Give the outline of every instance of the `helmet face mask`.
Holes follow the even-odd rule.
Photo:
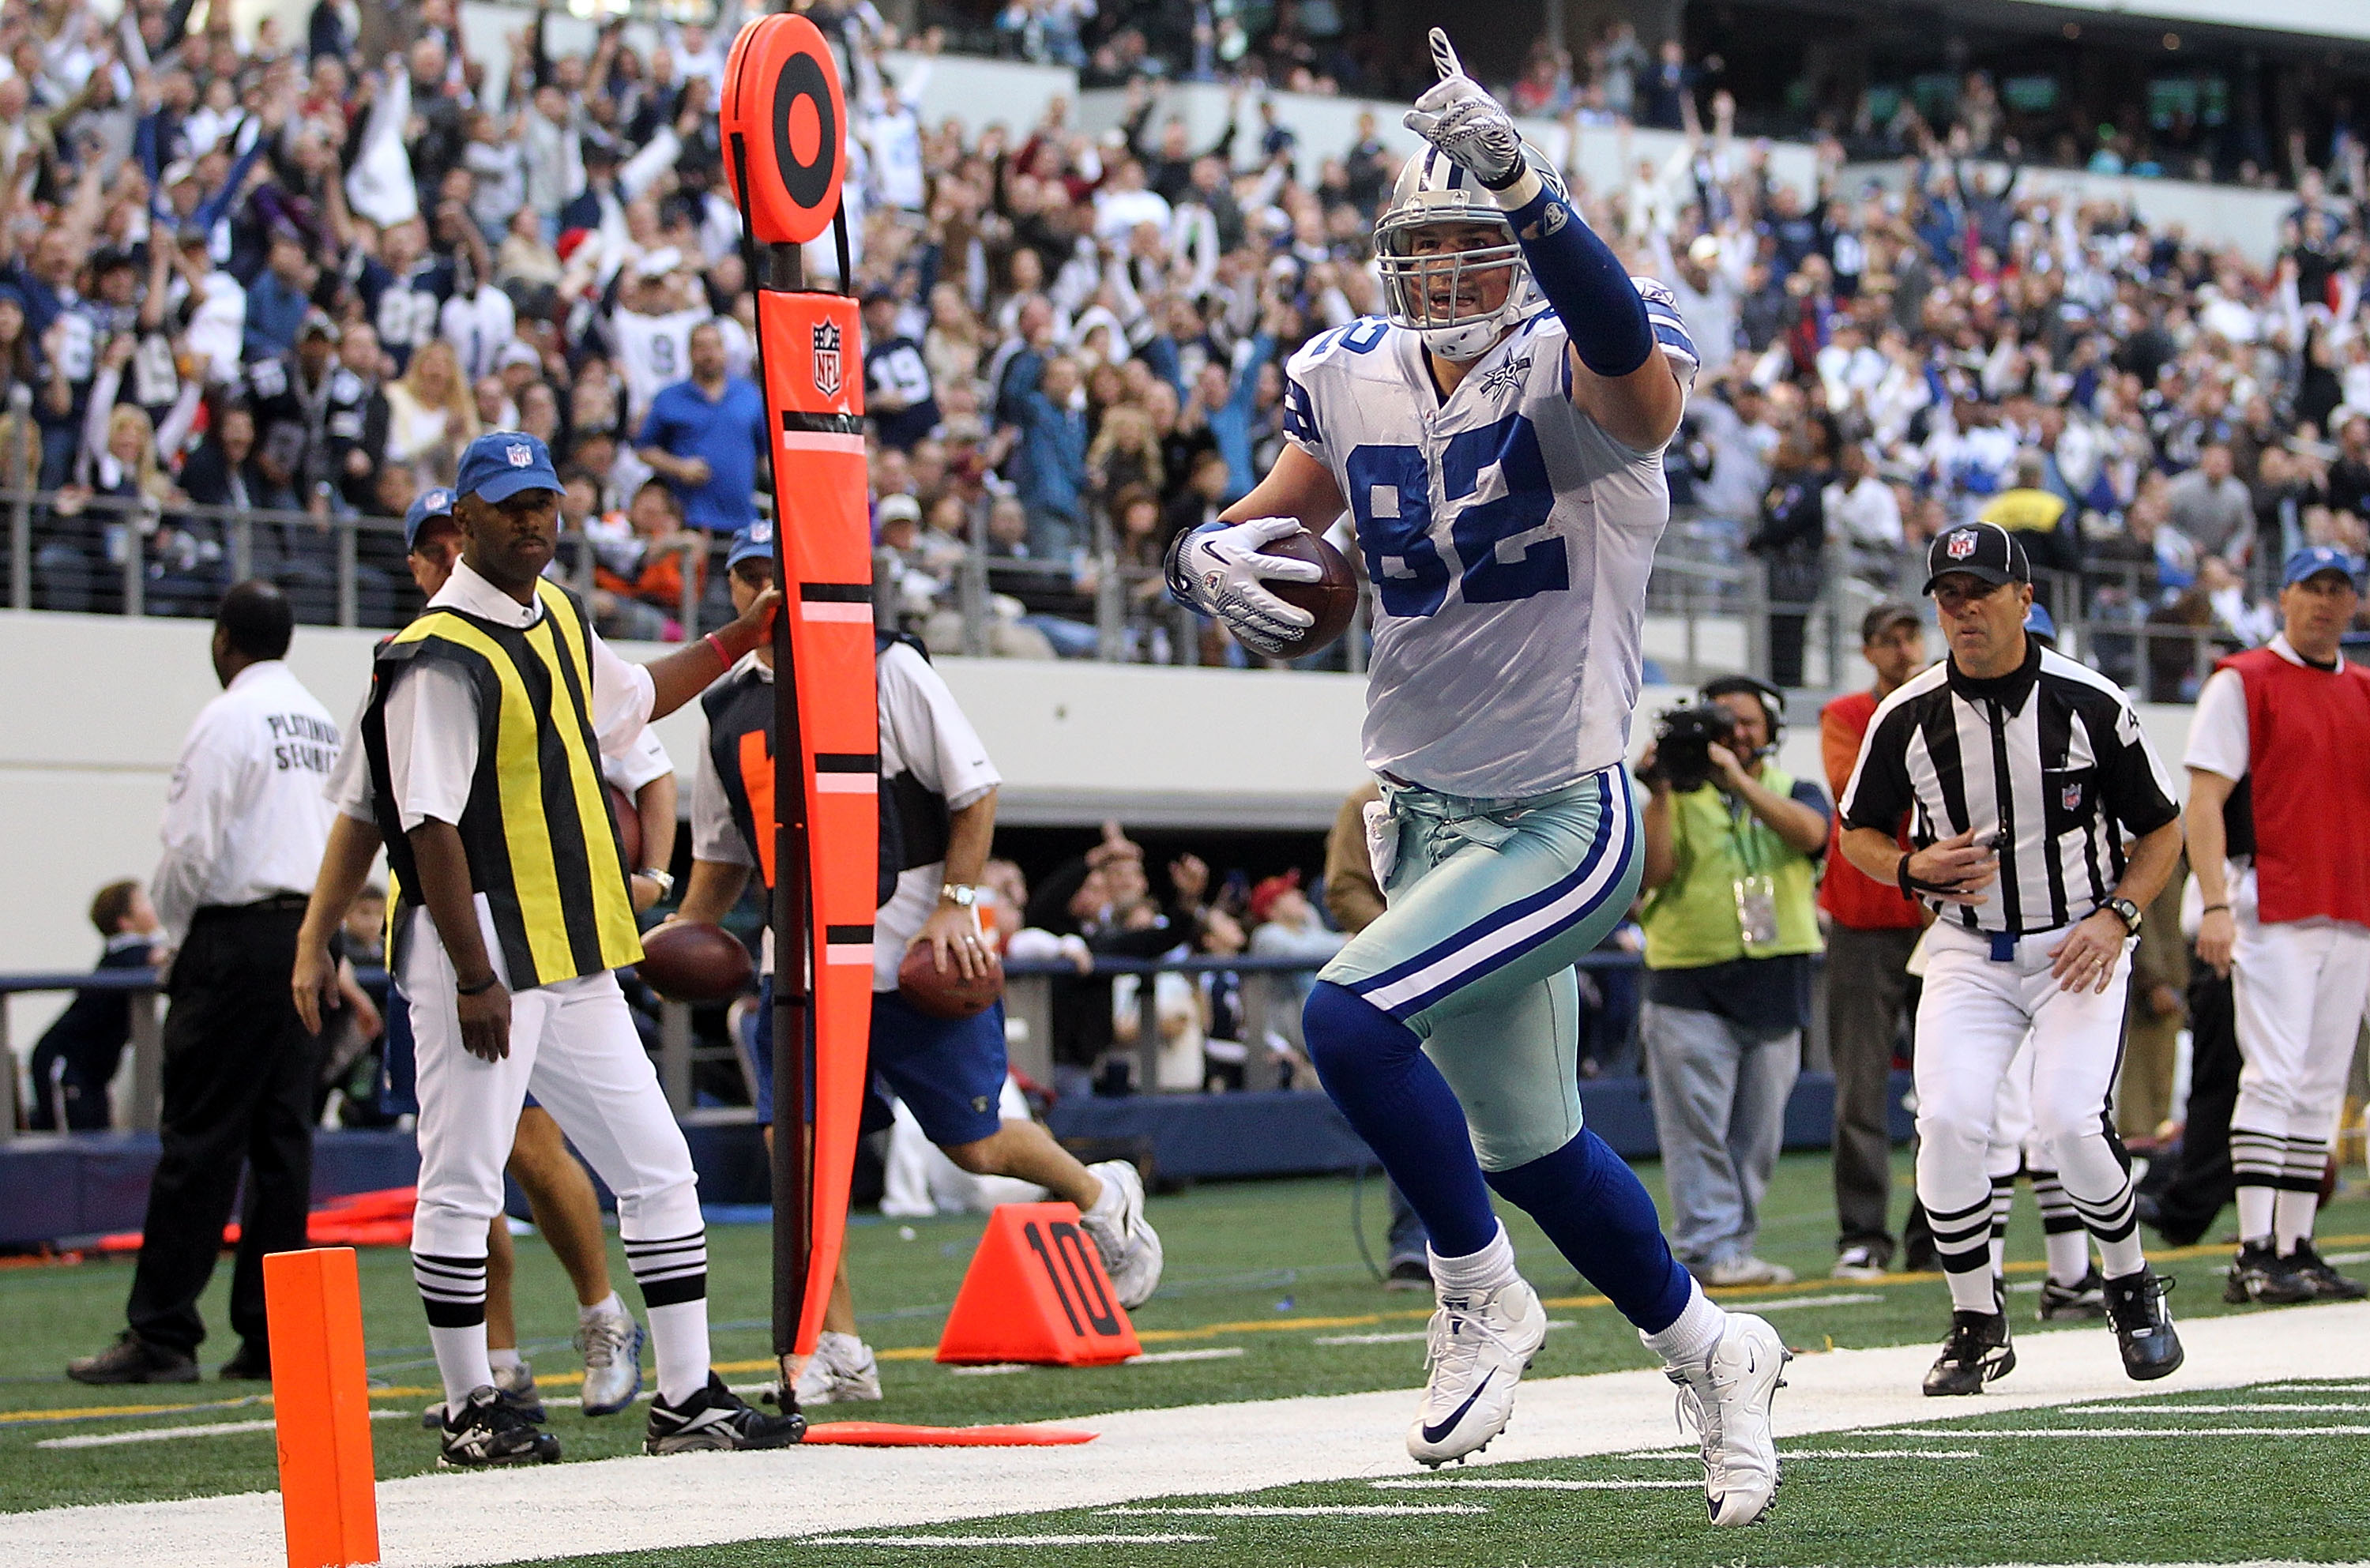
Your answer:
[[[1433,152],[1409,158],[1375,231],[1375,258],[1389,320],[1420,334],[1429,351],[1453,362],[1468,362],[1489,352],[1538,301],[1523,252],[1493,194],[1452,162]],[[1559,192],[1562,183],[1525,147],[1531,166]]]

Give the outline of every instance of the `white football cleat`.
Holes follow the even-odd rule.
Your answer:
[[[639,1356],[645,1343],[645,1332],[627,1310],[623,1309],[598,1311],[581,1319],[573,1342],[585,1356],[581,1402],[583,1414],[595,1417],[614,1413],[629,1406],[641,1389],[643,1378]]]
[[[793,1389],[800,1409],[832,1403],[876,1401],[882,1398],[877,1361],[873,1350],[857,1336],[827,1331],[819,1335],[817,1348],[797,1378]]]
[[[1504,1429],[1510,1420],[1516,1383],[1545,1339],[1547,1320],[1536,1292],[1518,1277],[1485,1294],[1442,1292],[1429,1324],[1427,1385],[1418,1415],[1407,1433],[1408,1451],[1418,1462],[1434,1468],[1482,1449]]]
[[[1119,1193],[1117,1205],[1099,1213],[1082,1213],[1080,1227],[1095,1242],[1106,1273],[1122,1307],[1132,1310],[1152,1297],[1162,1274],[1164,1256],[1159,1237],[1145,1218],[1145,1194],[1141,1178],[1132,1162],[1114,1159],[1087,1168],[1110,1190]]]
[[[1698,1435],[1710,1523],[1724,1528],[1750,1525],[1767,1516],[1779,1485],[1779,1465],[1770,1420],[1775,1389],[1784,1386],[1783,1368],[1792,1355],[1772,1326],[1760,1317],[1731,1311],[1726,1330],[1708,1355],[1695,1366],[1668,1368],[1665,1375],[1679,1387],[1678,1407],[1682,1426],[1693,1426]]]

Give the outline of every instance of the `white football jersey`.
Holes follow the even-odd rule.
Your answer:
[[[1628,449],[1571,403],[1567,331],[1552,309],[1541,307],[1478,361],[1444,403],[1433,387],[1419,333],[1366,317],[1309,341],[1288,363],[1283,426],[1288,438],[1329,468],[1349,505],[1377,603],[1363,740],[1371,769],[1458,796],[1501,799],[1546,793],[1623,759],[1640,680],[1642,620],[1651,559],[1670,512],[1661,453]],[[1666,290],[1639,279],[1658,341],[1685,385],[1691,385],[1697,358]]]
[[[703,305],[663,316],[648,316],[620,308],[612,317],[619,372],[625,383],[629,429],[636,432],[659,390],[690,376],[688,340],[693,329],[715,317]]]

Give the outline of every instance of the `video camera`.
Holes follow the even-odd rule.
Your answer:
[[[1716,703],[1704,702],[1695,706],[1667,709],[1657,715],[1653,766],[1640,774],[1640,780],[1650,785],[1666,780],[1674,792],[1686,793],[1703,787],[1714,775],[1708,749],[1714,743],[1734,749],[1735,721],[1732,715]]]

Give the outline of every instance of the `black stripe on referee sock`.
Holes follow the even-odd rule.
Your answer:
[[[2283,1173],[2268,1183],[2254,1183],[2260,1185],[2269,1185],[2281,1192],[2288,1192],[2318,1193],[2322,1184],[2322,1176],[2318,1173],[2308,1176],[2293,1175]]]
[[[1962,1274],[1980,1272],[1988,1273],[1991,1266],[1989,1248],[1986,1242],[1971,1250],[1954,1251],[1937,1246],[1936,1258],[1946,1274]]]
[[[646,1308],[654,1309],[703,1300],[706,1297],[707,1273],[704,1268],[697,1272],[671,1278],[638,1281]]]

